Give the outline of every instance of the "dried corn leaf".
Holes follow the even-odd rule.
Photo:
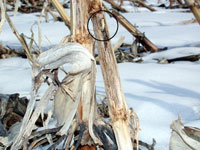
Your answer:
[[[81,44],[77,43],[68,43],[64,45],[60,45],[49,50],[44,52],[38,57],[37,62],[42,68],[47,69],[54,69],[59,67],[64,64],[72,64],[72,68],[70,72],[68,73],[75,74],[81,72],[90,68],[92,63],[91,59],[92,60],[94,60],[93,56],[89,53],[87,49],[82,46]]]
[[[57,121],[57,124],[58,126],[63,125],[63,126],[59,132],[58,134],[62,135],[67,134],[69,128],[77,111],[78,106],[80,101],[82,86],[81,86],[83,82],[83,78],[82,74],[80,74],[76,76],[67,76],[66,79],[73,78],[75,78],[68,86],[71,88],[75,96],[74,98],[74,102],[73,99],[72,100],[71,96],[65,94],[59,87],[58,89],[55,96],[54,101],[54,117]],[[64,82],[63,84],[65,84]]]
[[[195,140],[187,135],[182,128],[183,126],[183,125],[180,119],[173,121],[170,127],[171,127],[172,131],[172,134],[170,140],[170,150],[199,150],[200,148],[200,142]]]
[[[24,129],[23,126],[25,124],[22,124],[21,128],[16,140],[15,141],[12,146],[11,149],[15,150],[16,149],[20,149],[21,145],[22,144],[24,139],[25,139],[29,136],[30,136],[31,133],[35,126],[35,123],[39,117],[39,115],[43,113],[48,104],[49,100],[51,99],[54,94],[56,90],[56,88],[52,83],[41,99],[39,103],[33,112],[32,116],[29,116],[27,119],[26,114],[23,120],[23,123],[26,123]],[[25,113],[30,113],[28,109],[27,108],[27,112]]]
[[[72,64],[72,67],[67,77],[62,80],[61,86],[58,87],[58,89],[52,84],[49,88],[45,93],[39,103],[36,107],[34,111],[32,110],[35,106],[35,98],[38,89],[32,88],[32,97],[29,103],[28,108],[21,127],[19,134],[17,138],[12,146],[11,150],[18,149],[21,147],[23,140],[27,138],[31,133],[33,129],[35,123],[40,114],[42,114],[52,96],[54,96],[54,91],[57,90],[54,97],[55,103],[54,115],[57,121],[58,121],[58,125],[62,124],[63,126],[59,132],[59,134],[66,134],[69,128],[76,113],[79,102],[82,95],[82,85],[85,81],[89,73],[92,69],[92,63],[94,66],[94,58],[84,47],[77,43],[67,43],[67,44],[53,48],[40,54],[36,61],[37,66],[33,66],[33,82],[35,82],[35,78],[39,73],[39,68],[44,69],[55,69],[67,63]],[[34,85],[38,83],[34,83],[32,87],[36,87]],[[62,85],[64,85],[64,91]],[[74,102],[72,97],[72,96],[74,97]]]

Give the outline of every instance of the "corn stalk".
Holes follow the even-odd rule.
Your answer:
[[[98,46],[99,62],[100,61],[101,68],[104,80],[104,83],[108,100],[109,113],[115,135],[115,137],[117,141],[118,149],[120,150],[124,149],[128,150],[132,150],[133,146],[131,141],[131,137],[129,131],[128,120],[130,116],[128,108],[126,102],[125,97],[123,92],[120,78],[116,60],[113,49],[112,50],[112,45],[110,41],[106,41],[109,36],[108,27],[106,21],[104,12],[101,11],[95,15],[90,19],[92,19],[95,36],[97,39],[101,39],[105,41],[103,42],[99,41],[97,42]],[[100,0],[88,0],[89,6],[89,13],[92,14],[100,10],[102,10],[102,1]]]
[[[96,72],[96,68],[95,61],[93,61],[94,63],[92,67],[92,69],[88,74],[85,81],[81,84],[82,86],[82,91],[80,91],[81,94],[79,102],[78,113],[81,120],[88,126],[89,130],[89,134],[92,138],[94,142],[99,144],[101,143],[96,137],[93,132],[93,123],[96,116],[96,107],[95,90]],[[90,36],[87,29],[87,23],[89,16],[87,12],[88,8],[88,4],[84,1],[75,0],[71,0],[71,30],[71,34],[67,41],[75,42],[79,43],[84,47],[87,49],[84,49],[92,55],[94,55],[94,47],[93,49],[94,42]],[[62,118],[68,117],[70,116],[65,113],[65,117],[60,116],[60,113],[63,113],[60,108],[65,109],[63,110],[70,109],[68,108],[72,106],[70,105],[63,105],[64,101],[60,102],[60,98],[56,98],[55,103],[55,118]],[[57,93],[58,97],[60,97],[61,93],[59,92]],[[64,126],[62,131],[66,130],[66,126]],[[66,120],[64,124],[68,123]],[[61,132],[62,134],[65,132]]]
[[[6,19],[5,18],[5,13],[6,9],[5,5],[5,1],[1,0],[0,1],[1,15],[0,28],[0,34],[1,32]]]
[[[64,22],[66,26],[70,29],[70,21],[69,17],[63,7],[61,3],[57,0],[51,0],[52,2],[52,3],[56,9],[59,13]]]
[[[196,2],[194,1],[196,0],[185,0],[186,3],[190,8],[195,17],[199,24],[200,24],[200,11],[198,7],[199,7],[198,3]]]
[[[101,135],[100,134],[98,139],[93,132],[94,127],[98,132],[98,123],[102,121],[94,123],[96,116],[95,86],[96,72],[96,66],[93,54],[94,54],[93,49],[94,43],[87,30],[87,21],[90,15],[95,12],[102,9],[102,4],[101,0],[96,1],[92,0],[83,1],[77,0],[71,0],[71,34],[68,38],[68,42],[64,44],[43,52],[35,60],[31,55],[25,40],[22,35],[19,35],[7,14],[7,19],[13,31],[26,50],[29,59],[32,63],[33,74],[32,77],[32,92],[30,101],[18,135],[15,140],[10,150],[20,149],[31,134],[36,121],[40,114],[42,115],[50,99],[54,97],[54,116],[57,121],[57,126],[62,126],[62,127],[57,134],[61,135],[73,135],[73,132],[70,133],[70,126],[75,131],[74,123],[75,117],[79,116],[80,120],[84,122],[88,127],[88,132],[94,144],[103,145],[99,139]],[[129,131],[129,119],[134,118],[133,112],[129,111],[127,106],[122,88],[116,61],[110,40],[103,42],[98,42],[98,48],[101,67],[103,74],[107,97],[108,97],[109,112],[118,147],[119,150],[124,149],[129,150],[133,149],[131,138]],[[105,39],[109,34],[105,18],[105,14],[102,12],[92,18],[94,28],[96,37],[100,39],[103,38]],[[48,77],[52,79],[52,82],[41,99],[38,105],[36,107],[36,98],[37,92],[44,80],[42,77],[44,74]],[[71,70],[67,73],[66,77],[60,82],[57,77],[57,72],[61,66],[65,64],[71,64],[72,66]],[[52,1],[62,16],[66,18],[66,13],[60,6],[57,0],[52,0]],[[83,145],[88,143],[84,141]]]

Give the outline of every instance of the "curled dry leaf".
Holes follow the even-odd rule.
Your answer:
[[[81,44],[77,43],[68,43],[64,45],[60,45],[42,53],[42,55],[41,53],[37,59],[37,62],[42,68],[47,69],[54,69],[59,67],[64,64],[72,64],[72,68],[70,72],[68,73],[75,74],[81,72],[90,68],[92,64],[91,60],[94,60],[93,56],[89,53],[87,49],[84,48]]]

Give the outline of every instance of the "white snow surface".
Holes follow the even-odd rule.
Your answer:
[[[133,63],[124,63],[118,64],[122,84],[128,106],[133,108],[138,115],[140,120],[140,139],[151,144],[153,137],[156,141],[156,150],[169,150],[170,126],[171,122],[178,118],[178,114],[182,116],[182,120],[185,125],[200,127],[200,61],[194,62],[190,62],[182,61],[169,64],[158,64],[155,59],[161,60],[165,58],[172,58],[196,54],[200,54],[200,27],[198,23],[183,25],[178,25],[179,22],[186,21],[194,18],[192,13],[186,12],[185,9],[179,9],[167,10],[162,8],[154,7],[159,11],[151,12],[144,8],[135,8],[125,1],[125,7],[131,12],[123,14],[129,21],[137,26],[140,31],[145,33],[148,38],[159,47],[168,47],[168,50],[162,52],[147,54],[143,57],[144,62],[139,64]],[[27,59],[19,58],[0,59],[0,93],[10,94],[13,93],[19,93],[23,96],[29,96],[31,88],[31,67]],[[46,50],[53,46],[58,45],[65,36],[69,35],[69,31],[63,22],[56,22],[50,17],[50,22],[46,24],[43,17],[41,24],[42,38],[42,49]],[[27,14],[18,13],[15,19],[12,12],[8,13],[19,32],[29,36],[31,35],[30,28],[38,18],[39,13]],[[14,48],[22,48],[6,22],[0,37],[0,42],[4,45]],[[114,45],[121,35],[126,37],[124,42],[132,44],[134,38],[120,25],[117,35],[111,40]],[[97,66],[97,82],[96,80],[97,93],[105,94],[103,78],[102,77],[100,66]],[[35,41],[38,42],[38,30],[36,24],[33,28]],[[45,84],[38,93],[40,97],[46,88]],[[157,5],[157,0],[149,0],[148,4]],[[113,22],[112,19],[107,21],[111,31]]]

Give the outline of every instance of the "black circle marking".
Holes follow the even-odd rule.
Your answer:
[[[119,26],[118,20],[117,20],[116,16],[109,11],[105,10],[99,10],[95,12],[89,17],[87,24],[87,28],[88,32],[91,36],[93,38],[98,41],[109,41],[110,40],[117,34]],[[112,35],[111,37],[107,39],[103,39],[103,40],[102,39],[98,39],[94,36],[92,34],[89,29],[89,23],[92,17],[96,15],[97,13],[102,12],[102,11],[107,13],[113,16],[113,17],[116,21],[117,25],[117,28],[114,34],[113,33],[113,37]]]

